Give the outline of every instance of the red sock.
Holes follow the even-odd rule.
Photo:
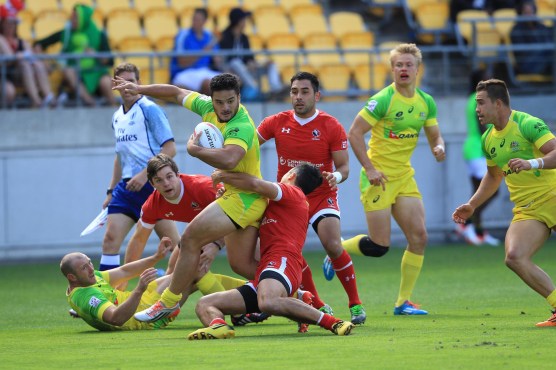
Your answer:
[[[338,319],[328,314],[323,314],[323,316],[322,317],[318,323],[319,326],[328,330],[332,330],[332,326],[340,319]]]
[[[348,296],[349,302],[349,306],[361,304],[358,294],[355,273],[351,257],[349,255],[344,249],[343,252],[339,257],[335,259],[331,259],[332,265],[337,276],[344,288]]]
[[[316,309],[320,308],[325,305],[318,295],[313,279],[311,270],[307,263],[305,259],[303,259],[302,274],[302,280],[300,288],[307,291],[311,292],[313,295],[313,307],[318,308]]]
[[[209,324],[209,326],[212,326],[218,324],[222,324],[227,325],[227,324],[224,319],[220,318],[216,318],[212,320]]]

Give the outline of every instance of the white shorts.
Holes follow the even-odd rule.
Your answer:
[[[195,91],[200,91],[203,81],[209,79],[209,80],[216,76],[220,74],[219,72],[212,70],[206,67],[200,68],[188,68],[176,74],[172,80],[172,84],[186,88]]]
[[[467,161],[467,167],[469,176],[479,179],[482,179],[487,172],[486,158],[477,158],[469,161]]]

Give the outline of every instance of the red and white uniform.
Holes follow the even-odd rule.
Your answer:
[[[256,274],[257,281],[252,283],[256,286],[258,282],[258,278],[264,270],[272,270],[283,276],[290,286],[290,292],[296,292],[301,282],[303,261],[302,250],[306,237],[309,217],[308,213],[309,207],[304,193],[296,186],[279,183],[280,191],[276,199],[271,200],[265,212],[259,231],[261,259]]]
[[[167,200],[156,190],[152,193],[142,206],[140,222],[144,228],[153,229],[158,220],[165,219],[188,223],[205,208],[216,199],[216,191],[213,186],[211,177],[200,175],[191,175],[179,174],[182,184],[180,197],[171,202]]]
[[[347,136],[344,128],[335,118],[328,114],[317,110],[314,116],[305,119],[297,117],[292,109],[265,118],[257,128],[258,134],[266,141],[275,138],[278,160],[278,172],[277,176],[278,182],[290,169],[303,162],[308,162],[316,166],[322,171],[334,172],[332,153],[336,151],[348,150]],[[341,215],[337,201],[337,190],[331,190],[326,180],[322,185],[307,196],[310,206],[309,213],[311,222],[324,213]]]

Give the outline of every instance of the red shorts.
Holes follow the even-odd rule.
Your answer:
[[[301,283],[302,275],[303,258],[301,254],[284,253],[279,251],[275,252],[269,253],[261,257],[255,277],[255,281],[252,282],[255,287],[257,287],[262,273],[264,278],[273,278],[280,281],[285,287],[289,295],[290,295],[297,291]]]
[[[319,192],[313,195],[313,193],[309,194],[308,198],[309,204],[309,222],[312,223],[319,217],[324,214],[334,214],[340,217],[340,213],[337,196],[337,192],[331,191],[327,192]]]

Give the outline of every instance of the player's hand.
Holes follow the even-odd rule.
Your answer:
[[[471,204],[467,203],[465,203],[456,208],[452,216],[453,221],[460,224],[464,224],[466,220],[470,218],[473,214],[475,209]]]
[[[202,247],[199,263],[199,272],[204,273],[208,272],[213,261],[218,254],[220,250],[217,245],[213,243],[210,243]],[[222,242],[220,239],[219,243]]]
[[[147,182],[147,174],[142,171],[136,175],[131,178],[126,184],[126,190],[135,192],[139,192]]]
[[[328,183],[332,191],[336,189],[338,184],[337,185],[336,177],[331,172],[323,171],[322,173],[324,180],[326,180]]]
[[[366,174],[369,181],[371,185],[376,186],[381,186],[384,191],[385,189],[385,185],[388,180],[387,176],[383,173],[375,169],[369,169],[371,170],[366,170]]]
[[[219,183],[223,182],[224,178],[226,172],[217,169],[212,172],[211,176],[213,184],[213,187],[217,188],[216,187]]]
[[[117,90],[122,94],[140,95],[139,94],[139,88],[137,84],[128,81],[124,79],[119,76],[117,76],[112,79],[112,83],[113,85],[112,90]]]
[[[200,132],[196,134],[194,131],[189,138],[186,147],[187,147],[187,151],[191,156],[195,157],[197,156],[197,152],[203,148],[199,145],[200,136]]]
[[[445,160],[446,159],[446,155],[444,146],[440,144],[433,148],[433,154],[437,162],[441,162]]]
[[[518,173],[521,171],[526,171],[531,169],[532,167],[528,160],[526,160],[518,158],[513,158],[509,160],[508,165],[513,172]]]
[[[163,237],[160,241],[156,252],[153,256],[158,260],[160,260],[164,258],[168,253],[172,251],[173,247],[173,245],[172,240],[168,237]]]
[[[143,271],[140,276],[139,279],[137,286],[135,289],[140,291],[143,292],[146,290],[148,285],[158,277],[158,274],[156,269],[151,267]]]
[[[112,194],[108,194],[105,199],[102,205],[102,209],[105,209],[109,204],[112,199]]]

